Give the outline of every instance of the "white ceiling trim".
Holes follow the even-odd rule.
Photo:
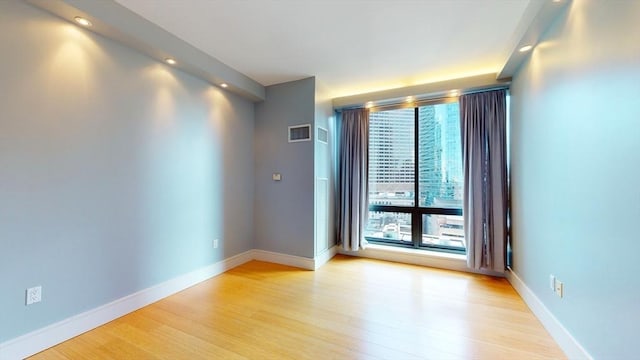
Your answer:
[[[51,0],[26,0],[32,4],[71,22],[76,15],[88,18],[93,24],[90,30],[129,46],[161,62],[168,57],[176,59],[177,63],[174,67],[201,78],[214,85],[229,84],[227,90],[241,95],[253,101],[260,101],[265,99],[265,89],[263,85],[219,60],[200,46],[195,46],[162,27],[115,1]],[[309,73],[299,74],[298,78],[315,76],[328,87],[333,96],[344,91],[344,83],[333,83],[325,81],[330,77],[336,78],[336,73],[354,82],[355,87],[351,87],[350,96],[340,96],[333,101],[336,106],[341,107],[369,101],[377,101],[405,96],[418,96],[439,91],[473,88],[477,79],[487,82],[488,73],[498,72],[497,78],[508,80],[531,52],[522,53],[517,50],[525,44],[536,45],[544,32],[572,0],[528,0],[526,8],[519,18],[509,44],[505,46],[503,66],[489,71],[477,72],[486,67],[478,62],[476,72],[461,73],[454,70],[442,73],[435,69],[431,80],[414,82],[406,79],[385,85],[370,87],[372,81],[359,83],[369,70],[362,72],[342,66],[345,60],[338,54],[330,54],[331,60],[328,68],[317,62],[318,69],[310,68]],[[313,55],[315,44],[306,40],[302,43],[306,51],[299,54],[301,60]],[[233,43],[245,40],[242,34],[223,34]],[[403,67],[403,60],[385,63],[386,68]],[[446,48],[454,43],[445,38],[433,43]],[[262,56],[279,54],[280,49],[272,48]],[[192,0],[194,5],[209,6],[214,3]],[[435,6],[447,12],[446,2],[436,2]],[[273,74],[274,79],[280,76],[296,76],[295,71],[284,75]],[[244,57],[251,57],[254,50],[250,48],[244,53]],[[318,7],[320,3],[308,0],[305,4]],[[395,3],[387,3],[388,9],[396,11]],[[234,10],[238,3],[231,2],[227,10]],[[386,14],[371,13],[379,18],[385,19]],[[355,2],[345,2],[343,6],[353,6]],[[260,10],[264,3],[253,3]],[[472,86],[463,86],[470,78]],[[158,11],[166,11],[162,7],[158,2]],[[286,60],[296,64],[298,58]],[[365,31],[359,35],[366,37],[370,35]],[[371,56],[381,53],[375,51],[366,56]],[[394,44],[396,49],[406,43]],[[172,5],[185,6],[181,1]],[[471,43],[477,40],[462,38]],[[379,69],[382,75],[386,69]],[[332,68],[335,73],[327,73]],[[268,68],[259,68],[264,72]],[[382,47],[386,44],[375,44]],[[424,71],[432,70],[426,67]],[[379,30],[375,30],[379,37]],[[323,39],[322,44],[327,45]]]
[[[510,78],[516,73],[520,66],[535,49],[544,33],[559,16],[564,11],[565,11],[573,0],[561,0],[557,1],[547,0],[532,0],[526,10],[512,39],[511,50],[500,71],[497,76],[499,79]],[[532,50],[525,52],[520,52],[519,49],[525,46],[533,46]]]
[[[328,96],[332,98],[362,93],[498,72],[509,54],[511,38],[531,0],[242,0],[114,0],[180,38],[266,86],[313,76],[326,87]]]
[[[27,0],[32,4],[75,24],[74,17],[81,16],[90,20],[93,25],[87,29],[124,44],[149,56],[161,62],[168,58],[174,58],[177,63],[174,67],[198,77],[216,86],[226,83],[228,86],[225,90],[236,93],[252,101],[260,101],[265,99],[265,90],[262,85],[170,33],[114,1],[51,0]]]
[[[502,79],[498,80],[495,73],[491,73],[481,75],[424,84],[408,87],[392,89],[349,96],[336,98],[333,99],[333,108],[340,109],[358,107],[365,107],[369,102],[369,106],[374,107],[384,105],[390,103],[401,103],[405,101],[409,98],[412,102],[416,102],[427,99],[439,98],[456,97],[461,94],[489,88],[508,87],[510,83],[510,79]]]

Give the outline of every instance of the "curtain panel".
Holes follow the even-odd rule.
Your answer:
[[[507,230],[507,177],[506,154],[506,90],[498,90],[460,96],[461,132],[463,147],[464,185],[463,198],[464,229],[467,246],[467,263],[469,268],[489,270],[504,273],[506,260]]]
[[[365,247],[367,243],[363,235],[368,216],[368,157],[369,135],[369,109],[356,109],[352,110],[346,110],[338,114],[337,119],[338,142],[337,191],[338,198],[337,205],[337,242],[342,245],[343,249],[349,251],[356,251]]]

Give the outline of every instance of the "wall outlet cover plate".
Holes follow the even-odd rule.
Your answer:
[[[37,287],[28,288],[26,291],[26,305],[29,305],[40,302],[42,297],[42,287],[40,286],[35,286]]]

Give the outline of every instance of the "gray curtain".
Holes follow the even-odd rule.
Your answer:
[[[502,273],[505,269],[507,229],[507,178],[506,155],[506,90],[498,90],[460,96],[461,131],[463,147],[464,187],[463,198],[464,228],[467,245],[467,266],[474,269],[484,269]]]
[[[366,246],[366,241],[363,236],[363,232],[368,216],[368,156],[369,134],[369,109],[356,109],[354,110],[346,110],[338,114],[337,120],[338,142],[338,167],[337,191],[338,195],[337,208],[337,219],[338,243],[342,244],[343,249],[350,251],[356,251]]]

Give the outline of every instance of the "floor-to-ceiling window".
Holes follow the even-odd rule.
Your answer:
[[[443,102],[407,108],[373,110],[370,114],[369,164],[369,217],[365,236],[370,242],[417,248],[461,252],[465,252],[462,215],[462,193],[463,175],[460,130],[459,107],[457,102]]]

